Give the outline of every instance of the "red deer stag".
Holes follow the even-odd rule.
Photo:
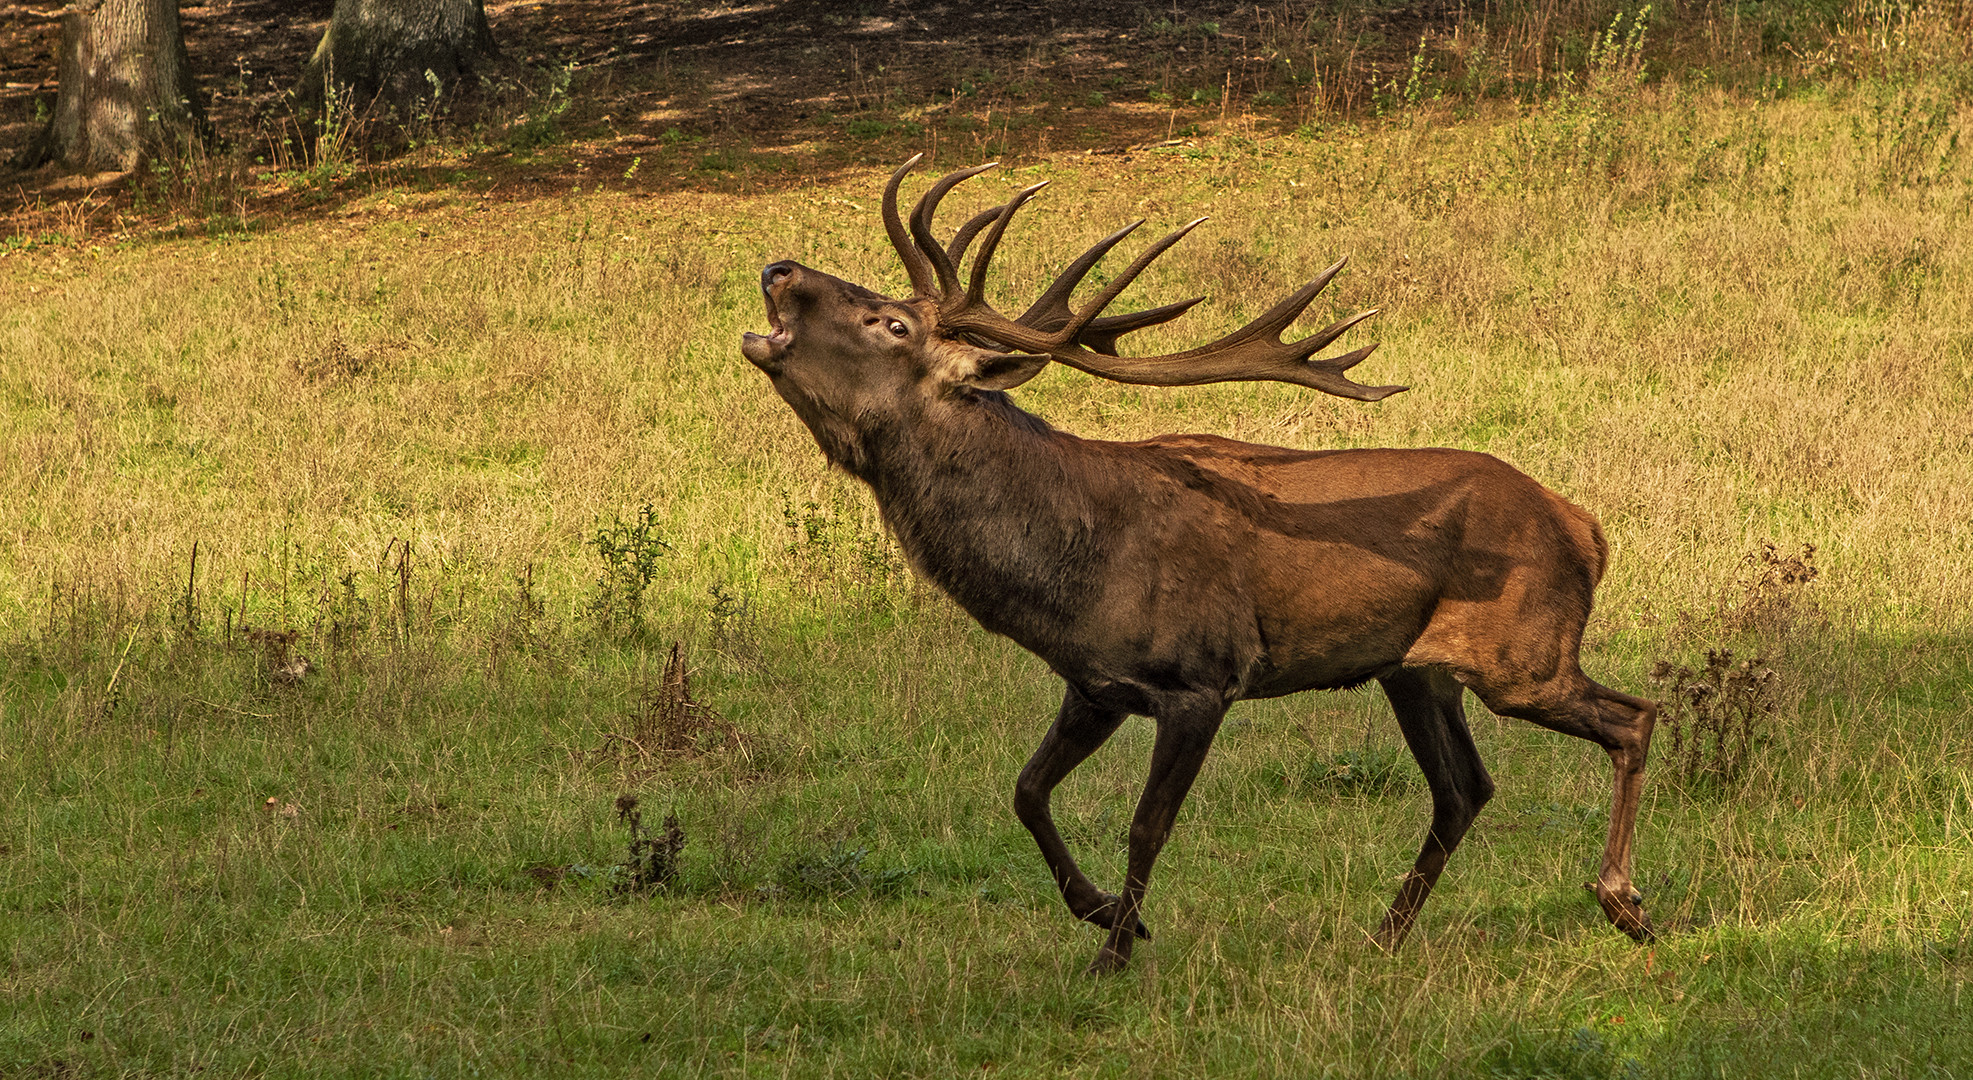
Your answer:
[[[1068,300],[1089,269],[1137,226],[1116,231],[1074,261],[1019,319],[999,314],[982,297],[988,265],[1011,218],[1042,184],[970,219],[942,246],[933,233],[933,213],[952,187],[991,166],[952,172],[929,187],[905,224],[897,210],[898,189],[916,156],[891,177],[882,201],[886,230],[908,272],[915,295],[898,300],[790,261],[768,265],[761,276],[770,334],[746,334],[742,350],[807,426],[829,460],[867,483],[908,559],[978,621],[1040,656],[1067,684],[1058,716],[1018,778],[1013,807],[1040,847],[1071,912],[1110,931],[1091,969],[1114,972],[1128,963],[1151,870],[1229,706],[1236,701],[1380,681],[1433,796],[1430,828],[1375,937],[1386,949],[1398,946],[1493,787],[1464,718],[1463,691],[1470,687],[1491,710],[1597,743],[1614,763],[1614,796],[1595,894],[1611,923],[1641,942],[1653,933],[1630,875],[1634,823],[1656,704],[1594,683],[1579,669],[1579,643],[1608,551],[1595,518],[1488,454],[1443,449],[1307,451],[1246,444],[1208,435],[1176,435],[1129,443],[1081,440],[1021,410],[1005,395],[1054,360],[1116,382],[1161,385],[1272,379],[1369,402],[1405,388],[1362,386],[1343,375],[1375,346],[1320,361],[1310,358],[1371,311],[1287,345],[1279,337],[1343,265],[1338,263],[1251,323],[1201,348],[1148,358],[1119,355],[1119,336],[1177,317],[1197,300],[1114,316],[1100,313],[1195,221],[1157,242],[1080,309]],[[1051,790],[1135,713],[1157,725],[1149,777],[1129,828],[1128,870],[1120,894],[1101,892],[1077,866],[1050,816]],[[962,284],[956,267],[977,238],[970,277]]]

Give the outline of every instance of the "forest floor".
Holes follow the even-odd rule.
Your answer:
[[[1024,1],[956,5],[936,0],[787,2],[735,6],[599,0],[512,0],[488,4],[489,20],[506,57],[477,101],[441,116],[438,126],[397,128],[375,144],[341,150],[330,182],[295,191],[297,174],[323,171],[292,147],[298,133],[286,96],[327,24],[332,0],[213,0],[180,9],[190,60],[223,154],[240,159],[225,179],[237,206],[254,216],[304,214],[337,204],[339,190],[369,190],[381,170],[399,179],[406,169],[471,182],[495,198],[515,198],[619,179],[638,189],[721,186],[762,170],[739,167],[749,157],[805,178],[933,129],[968,146],[1015,153],[1075,149],[1114,153],[1195,130],[1200,121],[1242,116],[1292,128],[1326,105],[1360,107],[1378,79],[1403,70],[1424,39],[1456,30],[1462,8],[1452,3],[1355,5],[1332,17],[1307,4],[1270,7],[1213,0],[1159,12],[1132,0],[1063,5]],[[28,4],[0,10],[0,164],[13,156],[39,128],[54,101],[57,19]],[[91,198],[102,213],[155,222],[185,209],[142,197],[142,178],[0,168],[0,212],[15,216]],[[1324,50],[1351,74],[1350,86],[1311,93],[1306,79]],[[422,137],[427,153],[406,153]]]

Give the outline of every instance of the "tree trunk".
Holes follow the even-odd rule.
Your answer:
[[[360,115],[374,107],[397,111],[400,118],[408,118],[414,105],[439,93],[454,94],[465,79],[498,55],[485,15],[483,0],[337,0],[329,26],[294,91],[303,108],[315,109],[334,97]]]
[[[82,171],[129,171],[146,155],[174,151],[190,141],[204,138],[208,129],[202,106],[196,98],[180,26],[177,0],[79,0],[64,11],[58,66],[59,90],[51,122],[17,161],[25,168],[53,162]]]

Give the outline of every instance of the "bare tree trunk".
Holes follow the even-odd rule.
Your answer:
[[[27,148],[16,163],[28,168],[52,161],[83,171],[129,171],[146,155],[172,150],[209,133],[202,106],[196,98],[180,26],[177,0],[79,0],[64,10],[58,66],[59,91],[50,124]]]
[[[455,87],[498,55],[481,0],[336,0],[331,22],[294,91],[303,108],[319,108],[332,93],[358,110],[375,104],[407,117],[413,105],[438,93],[455,94]]]

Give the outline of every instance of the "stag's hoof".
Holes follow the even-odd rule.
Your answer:
[[[1655,941],[1655,934],[1648,916],[1642,906],[1642,895],[1627,884],[1620,889],[1609,889],[1596,882],[1589,882],[1584,886],[1593,891],[1608,920],[1638,943],[1648,944]]]
[[[1371,939],[1374,946],[1387,953],[1396,953],[1407,937],[1410,929],[1409,920],[1403,926],[1395,925],[1388,917]]]
[[[1109,930],[1117,929],[1117,915],[1120,908],[1120,897],[1114,894],[1099,893],[1100,903],[1086,911],[1076,913],[1080,919]],[[1130,930],[1134,936],[1148,941],[1152,936],[1139,916],[1132,915]],[[1092,965],[1092,973],[1097,969]]]
[[[1098,954],[1087,970],[1089,976],[1103,976],[1121,973],[1127,968],[1129,961],[1128,953],[1119,953],[1106,945]]]

